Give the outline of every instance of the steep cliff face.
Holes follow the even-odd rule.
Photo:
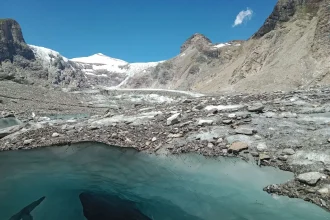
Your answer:
[[[11,61],[13,61],[14,56],[19,55],[29,60],[31,60],[35,59],[34,53],[32,51],[25,42],[21,29],[20,25],[14,20],[12,19],[0,19],[0,63],[6,60],[7,59]]]
[[[296,15],[301,17],[304,16],[308,16],[311,18],[317,15],[317,13],[320,8],[321,4],[323,0],[279,0],[270,16],[266,20],[262,27],[251,37],[254,38],[259,38],[263,36],[271,31],[276,29],[282,22],[287,22],[291,19]]]
[[[27,45],[25,41],[19,24],[15,20],[9,19],[0,19],[0,80],[9,80],[23,84],[29,84],[42,85],[48,87],[64,87],[81,88],[89,86],[83,74],[75,63],[71,62],[60,55],[44,48]]]

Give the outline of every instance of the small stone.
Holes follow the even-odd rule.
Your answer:
[[[294,150],[290,148],[287,148],[285,149],[281,152],[285,155],[291,155],[295,154],[295,151]]]
[[[152,142],[154,142],[158,139],[155,137],[154,137],[152,138]]]
[[[208,143],[207,147],[211,149],[215,146],[211,143]]]
[[[330,143],[330,137],[327,141]]]
[[[237,128],[236,130],[235,128],[235,132],[238,134],[251,135],[252,135],[257,132],[253,129],[251,128]]]
[[[318,190],[318,194],[319,193],[323,195],[329,194],[329,189],[327,188],[322,188]]]
[[[304,183],[310,185],[315,185],[323,176],[324,175],[318,172],[307,172],[309,173],[304,173],[297,176],[296,178],[299,182]]]
[[[167,125],[173,125],[179,123],[179,117],[182,115],[179,113],[175,113],[177,114],[174,114],[170,117],[167,119]]]
[[[235,142],[232,144],[231,145],[228,150],[230,152],[237,153],[244,150],[248,149],[248,144],[247,144],[243,142]]]
[[[28,140],[24,140],[23,145],[29,145],[35,140],[33,139],[26,139]]]
[[[214,121],[212,120],[202,120],[202,119],[198,121],[198,125],[201,126],[207,126],[212,125]]]
[[[52,137],[59,137],[61,135],[58,133],[54,132],[52,135]]]
[[[266,151],[268,148],[266,144],[264,143],[259,143],[256,148],[258,148],[256,149],[260,152]]]
[[[249,106],[248,109],[249,112],[262,112],[264,108],[264,105],[262,103],[258,103],[252,106]]]
[[[149,146],[151,143],[152,142],[148,141],[144,144],[147,146]]]
[[[232,120],[228,119],[229,120],[223,120],[222,122],[223,124],[227,124],[227,125],[232,123]]]

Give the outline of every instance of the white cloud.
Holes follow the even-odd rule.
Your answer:
[[[245,21],[251,20],[253,13],[253,11],[251,9],[247,8],[247,10],[243,10],[240,12],[239,13],[236,17],[236,19],[233,25],[233,27],[235,27],[242,24]]]

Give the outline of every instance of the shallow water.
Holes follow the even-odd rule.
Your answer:
[[[15,118],[13,117],[7,117],[9,118],[4,118],[0,119],[0,129],[9,127],[20,124],[21,122]]]
[[[86,190],[111,193],[135,202],[140,211],[152,219],[164,220],[169,219],[246,220],[276,220],[280,219],[321,220],[330,218],[329,213],[314,205],[303,201],[284,197],[273,197],[262,191],[263,186],[273,183],[280,183],[292,178],[292,174],[271,168],[260,168],[252,164],[234,159],[209,159],[193,154],[177,156],[158,156],[139,153],[131,149],[122,149],[94,143],[85,143],[71,146],[49,147],[35,150],[4,152],[0,152],[0,219],[8,219],[27,205],[43,196],[47,197],[32,213],[35,220],[56,220],[60,219],[65,220],[85,219],[79,199],[79,194]]]

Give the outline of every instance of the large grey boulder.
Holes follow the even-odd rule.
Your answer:
[[[307,172],[309,173],[304,173],[297,176],[296,178],[299,182],[304,183],[310,185],[314,185],[324,176],[325,176],[324,174],[317,172]]]

